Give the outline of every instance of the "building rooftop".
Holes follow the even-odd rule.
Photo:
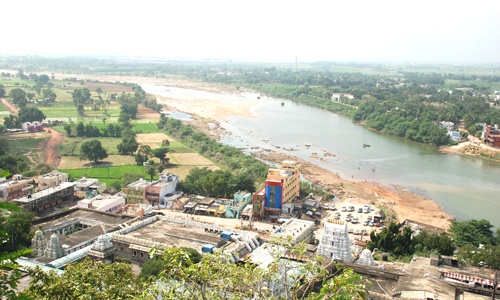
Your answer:
[[[32,223],[32,229],[37,230],[41,226],[45,230],[50,228],[73,220],[79,218],[93,221],[102,223],[106,230],[133,219],[135,217],[123,216],[118,216],[113,214],[91,210],[91,209],[74,208],[68,211],[58,213],[50,215],[46,217],[40,218],[36,218]]]
[[[85,204],[91,204],[90,210],[91,209],[97,209],[112,203],[120,199],[124,202],[124,198],[119,196],[115,196],[107,195],[103,196],[99,195],[94,197],[90,199],[85,199],[77,202],[80,204],[80,203]]]
[[[226,240],[220,237],[220,235],[210,234],[205,232],[204,228],[164,221],[159,220],[131,232],[125,235],[134,237],[153,241],[168,245],[172,245],[180,247],[187,247],[195,249],[200,252],[203,244],[219,245],[224,244]]]
[[[38,199],[52,194],[66,188],[75,186],[75,182],[63,182],[57,186],[49,188],[21,198],[14,200],[17,202],[21,202],[28,203],[34,201]]]
[[[80,188],[85,188],[99,181],[97,180],[99,179],[86,178],[84,177],[79,180],[75,181],[77,187]]]
[[[197,203],[200,205],[211,205],[214,201],[215,203],[215,198],[209,197],[207,197]]]
[[[57,177],[65,174],[66,175],[68,174],[66,173],[62,173],[57,170],[53,170],[52,172],[46,174],[40,175],[39,174],[38,179],[46,179],[57,178]]]

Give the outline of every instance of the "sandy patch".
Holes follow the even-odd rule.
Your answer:
[[[175,160],[181,165],[196,166],[210,166],[214,165],[214,163],[197,153],[170,153],[169,156],[173,158]]]
[[[231,103],[222,102],[218,100],[190,100],[169,98],[160,96],[156,96],[159,104],[161,103],[172,109],[188,113],[197,115],[203,118],[213,119],[227,121],[229,117],[235,116],[239,116],[247,118],[258,119],[259,117],[254,115],[250,112],[250,108],[256,105],[256,103],[243,103],[239,102]]]
[[[191,169],[196,168],[196,166],[174,166],[170,165],[164,170],[174,174],[179,175],[181,181],[184,180],[189,173]],[[214,165],[210,165],[212,166],[200,166],[200,168],[202,168],[206,167],[211,170],[216,171],[214,170],[219,170],[220,168]]]
[[[167,140],[170,142],[175,142],[175,140],[168,136],[163,133],[148,133],[146,134],[137,134],[136,137],[136,141],[141,144],[144,143],[161,143],[164,141],[162,140]]]
[[[138,111],[136,117],[139,119],[150,119],[159,120],[160,118],[160,114],[149,108],[145,107],[141,105],[138,105]]]

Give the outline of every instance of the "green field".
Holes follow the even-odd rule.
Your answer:
[[[78,155],[80,151],[81,144],[88,141],[95,139],[99,140],[104,148],[106,149],[108,155],[118,154],[117,146],[122,140],[121,138],[105,137],[82,138],[78,137],[74,138],[75,137],[66,137],[62,143],[59,146],[60,155],[65,156]]]
[[[80,178],[84,176],[90,178],[98,178],[101,183],[101,178],[110,180],[112,182],[123,177],[125,173],[137,173],[144,174],[144,179],[148,178],[149,180],[149,175],[145,173],[147,168],[142,166],[112,166],[108,167],[87,168],[60,170],[62,172],[70,174],[75,178]],[[155,175],[154,179],[158,179],[158,175]]]
[[[157,128],[156,124],[144,123],[132,123],[133,128],[136,133],[161,133],[162,131]],[[97,123],[92,123],[92,125],[99,128],[100,129],[105,128],[110,124],[114,125],[115,126],[119,125],[122,126],[122,123],[114,122],[108,122],[104,123],[100,122],[99,123],[95,122]]]
[[[0,111],[8,111],[8,110],[0,101]]]
[[[9,153],[15,155],[27,153],[32,151],[35,147],[37,145],[43,140],[46,138],[28,138],[26,139],[22,139],[8,140],[10,151],[9,149]]]

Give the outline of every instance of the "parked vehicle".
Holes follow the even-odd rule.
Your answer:
[[[340,219],[340,215],[336,215],[335,214],[334,219],[338,219],[336,220]]]
[[[352,219],[348,216],[345,218],[345,222],[350,222],[351,220]]]
[[[368,216],[367,219],[369,222],[372,221],[372,216]]]
[[[346,206],[343,206],[341,210],[343,211],[341,212],[343,212],[347,211]]]
[[[364,226],[368,226],[369,222],[370,221],[365,220],[362,225]]]
[[[332,202],[329,207],[330,210],[335,210],[336,208],[335,207],[335,203]]]
[[[381,224],[382,223],[378,222],[374,225],[377,227],[381,227]]]
[[[357,209],[358,214],[359,213],[362,213],[363,211],[363,209],[361,207]]]
[[[348,231],[348,233],[353,233],[353,229],[351,228],[349,228]]]
[[[314,216],[313,212],[309,211],[306,213],[307,216],[312,217]]]
[[[353,212],[355,210],[354,206],[349,206],[349,209],[347,209],[351,212]]]
[[[368,234],[367,230],[363,229],[361,231],[361,235],[368,235]]]
[[[366,207],[364,207],[363,212],[364,213],[369,213],[369,209]]]
[[[353,217],[351,222],[354,223],[358,223],[359,219],[357,217]]]
[[[323,215],[321,213],[317,212],[315,212],[314,215],[318,217],[323,218]]]
[[[369,226],[373,227],[374,225],[373,221],[370,221],[369,224]]]
[[[358,229],[354,229],[353,233],[356,235],[360,234],[360,230]]]

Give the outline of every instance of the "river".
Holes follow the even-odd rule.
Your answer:
[[[264,96],[257,100],[258,93],[246,93],[235,95],[224,95],[202,91],[151,85],[142,85],[143,89],[149,93],[177,99],[199,100],[204,99],[217,99],[223,102],[253,102],[258,104],[249,110],[260,119],[252,119],[235,116],[219,124],[233,134],[224,136],[222,143],[251,151],[251,147],[274,149],[311,162],[339,175],[347,180],[376,182],[386,185],[399,185],[434,200],[447,212],[459,220],[475,218],[488,220],[496,227],[500,227],[500,186],[499,182],[500,163],[464,155],[442,154],[436,147],[407,140],[372,130],[353,122],[350,118],[288,100],[278,99]],[[314,153],[323,158],[325,162],[308,157]],[[337,155],[325,157],[324,151]],[[298,151],[287,151],[282,148],[292,148]],[[371,147],[363,147],[364,142]],[[305,147],[306,143],[312,146]]]

